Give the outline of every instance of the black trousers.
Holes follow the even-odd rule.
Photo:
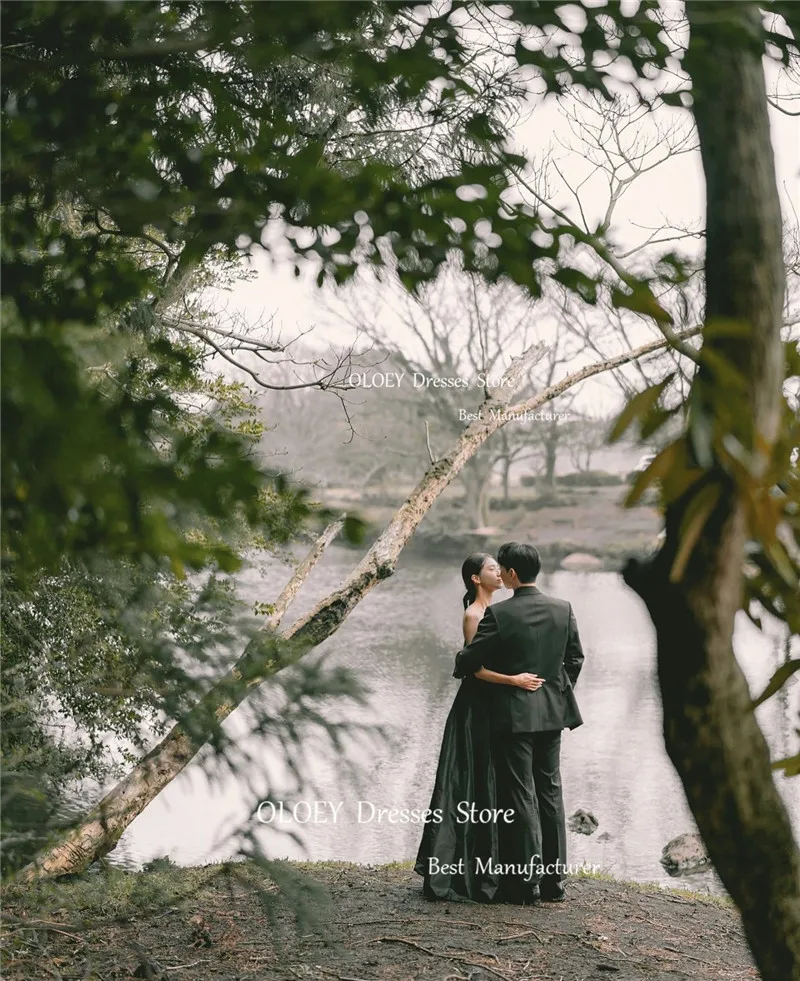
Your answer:
[[[561,730],[532,733],[533,753],[533,779],[540,818],[542,841],[542,862],[546,870],[542,877],[541,884],[557,884],[566,877],[567,845],[565,818],[560,768]]]
[[[558,883],[566,876],[566,832],[560,769],[561,730],[554,731],[498,734],[495,745],[498,795],[501,806],[514,809],[514,824],[501,826],[501,861],[518,867],[533,866],[529,881],[526,872],[504,876],[504,893],[524,896],[535,885],[551,886]]]

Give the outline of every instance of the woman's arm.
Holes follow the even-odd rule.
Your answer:
[[[482,667],[474,675],[477,679],[491,683],[510,685],[532,690],[538,689],[544,681],[531,673],[523,673],[515,675],[502,674]],[[474,637],[481,619],[480,613],[469,610],[465,612],[462,625],[463,629],[465,644],[469,644]]]
[[[523,673],[515,675],[508,675],[499,673],[483,668],[482,668],[473,675],[480,680],[492,683],[510,685],[523,688],[531,691],[536,690],[541,686],[544,680],[533,674],[527,673]]]

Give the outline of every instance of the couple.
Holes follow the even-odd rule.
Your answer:
[[[463,679],[446,722],[430,809],[433,817],[425,827],[414,870],[424,877],[423,892],[428,899],[526,903],[563,901],[566,864],[566,829],[560,775],[561,730],[583,724],[573,692],[584,659],[575,619],[569,602],[543,594],[534,583],[542,565],[537,550],[528,544],[508,543],[501,546],[496,560],[485,552],[469,555],[461,569],[466,588],[463,627],[465,645],[456,657],[455,677]],[[501,585],[514,591],[512,597],[490,606],[491,597]]]

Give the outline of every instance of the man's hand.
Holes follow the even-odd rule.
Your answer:
[[[545,680],[531,673],[521,673],[516,675],[512,676],[512,683],[516,686],[527,690],[534,691],[541,687]]]

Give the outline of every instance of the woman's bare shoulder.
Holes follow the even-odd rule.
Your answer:
[[[463,617],[463,622],[479,622],[482,618],[484,610],[476,601],[471,604],[465,609]]]
[[[478,625],[483,617],[484,612],[483,608],[476,603],[472,603],[464,612],[462,623],[462,628],[464,636],[466,642],[469,643],[477,630]]]

